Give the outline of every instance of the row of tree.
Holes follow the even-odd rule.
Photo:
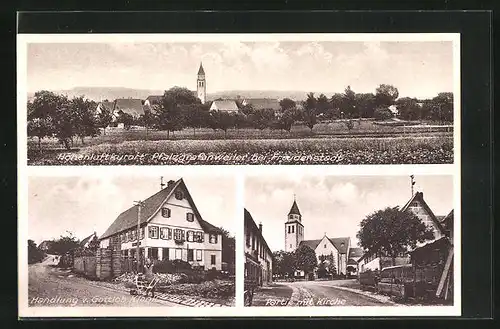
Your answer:
[[[273,274],[283,278],[293,278],[296,271],[303,271],[306,276],[310,274],[315,270],[317,270],[317,274],[319,278],[324,278],[328,277],[333,278],[337,273],[336,262],[333,254],[317,256],[314,250],[305,244],[301,244],[295,251],[290,252],[282,251],[273,252],[274,263],[273,264]]]

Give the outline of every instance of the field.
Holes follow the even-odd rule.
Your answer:
[[[168,141],[165,131],[149,131],[139,128],[129,130],[115,129],[107,129],[106,134],[93,138],[88,138],[84,144],[78,141],[70,151],[65,150],[55,139],[42,139],[42,152],[38,151],[37,141],[33,139],[28,141],[28,163],[35,165],[134,165],[138,164],[153,165],[178,164],[397,164],[426,164],[453,163],[453,134],[448,126],[440,127],[432,126],[419,128],[378,126],[369,121],[356,121],[352,130],[348,130],[342,122],[316,124],[312,132],[306,127],[297,125],[289,132],[267,130],[243,129],[228,131],[226,137],[224,132],[207,129],[188,129],[170,134]]]

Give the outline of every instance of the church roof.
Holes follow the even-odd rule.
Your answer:
[[[214,100],[210,108],[210,110],[223,111],[232,112],[236,112],[239,110],[237,105],[235,101],[233,100]]]
[[[308,246],[312,249],[315,250],[317,246],[318,246],[322,239],[319,239],[315,240],[302,240],[299,245],[303,244]]]
[[[205,73],[203,68],[202,63],[200,63],[199,72],[198,70],[198,75],[205,75]]]
[[[301,215],[300,211],[299,210],[298,206],[295,200],[294,201],[288,215],[292,214]]]
[[[339,253],[344,254],[348,253],[347,252],[350,239],[349,237],[342,237],[338,238],[329,238],[329,239],[339,252]]]

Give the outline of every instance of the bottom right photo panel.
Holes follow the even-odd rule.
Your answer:
[[[246,176],[244,189],[244,306],[268,307],[383,306],[415,307],[422,306],[450,306],[454,305],[454,250],[454,175],[402,175],[346,176],[305,174],[300,176]]]

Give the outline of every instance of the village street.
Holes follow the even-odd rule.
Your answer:
[[[70,271],[57,268],[53,256],[49,255],[43,262],[35,264],[29,265],[29,283],[28,300],[29,306],[76,306],[80,307],[99,306],[177,306],[180,305],[168,302],[155,298],[147,298],[144,296],[132,296],[126,292],[115,290],[95,282],[74,276]]]
[[[356,280],[335,280],[333,281],[308,281],[282,282],[274,283],[268,287],[263,287],[255,293],[252,306],[375,306],[394,305],[387,297],[359,291],[348,287],[353,284]]]

